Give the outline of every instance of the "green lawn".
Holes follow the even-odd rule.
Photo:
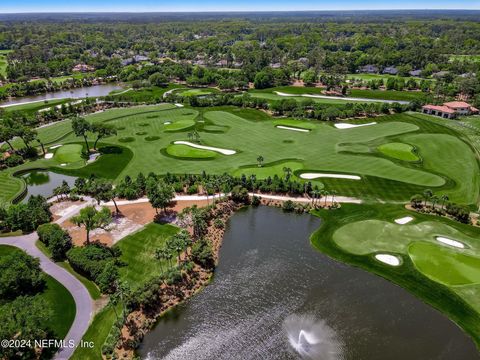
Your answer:
[[[417,269],[428,277],[435,281],[449,286],[479,284],[480,282],[480,258],[464,254],[461,250],[456,250],[442,246],[428,243],[414,243],[408,248],[408,253]]]
[[[170,144],[166,149],[166,153],[172,156],[180,158],[189,159],[211,159],[217,157],[218,153],[214,151],[202,149],[197,149],[190,146],[185,145],[181,144]]]
[[[340,195],[360,197],[366,199],[407,200],[414,194],[430,188],[438,195],[448,194],[452,201],[473,205],[478,199],[480,172],[474,151],[468,144],[469,139],[456,130],[420,115],[405,113],[374,118],[376,125],[347,129],[338,129],[327,122],[272,118],[263,112],[228,107],[203,109],[179,108],[169,105],[159,105],[122,109],[115,109],[91,115],[86,118],[92,122],[108,122],[117,128],[119,134],[103,139],[101,146],[113,145],[116,150],[101,156],[96,162],[84,166],[84,161],[61,167],[57,154],[52,160],[41,159],[1,173],[8,181],[0,184],[0,191],[4,199],[10,199],[23,185],[9,176],[2,174],[34,167],[55,168],[55,171],[76,176],[88,176],[92,173],[117,181],[126,175],[135,176],[140,172],[147,174],[151,171],[159,173],[200,173],[204,171],[217,174],[241,174],[243,169],[250,169],[261,176],[279,175],[279,168],[268,166],[259,172],[255,167],[257,157],[262,154],[265,164],[275,164],[293,159],[304,167],[295,166],[294,179],[299,180],[300,171],[342,173],[359,175],[363,180],[322,179],[314,182],[330,190],[336,190]],[[194,128],[198,131],[200,144],[236,150],[237,154],[225,156],[183,146],[172,146],[175,141],[189,141],[188,133]],[[82,139],[68,133],[52,144],[84,145]],[[64,122],[47,127],[50,139],[68,131]],[[411,156],[410,146],[414,147],[422,157],[422,161],[398,161]],[[311,130],[306,132],[277,129],[276,125],[295,127]],[[57,149],[57,153],[70,152],[71,146],[64,146]],[[351,122],[354,123],[372,122],[371,118]],[[88,138],[91,143],[95,139],[93,135]],[[193,157],[203,161],[192,161]],[[463,179],[473,179],[467,182]]]
[[[142,230],[124,238],[114,246],[121,248],[122,254],[120,260],[126,263],[126,266],[120,268],[120,277],[132,287],[137,287],[141,285],[151,278],[160,275],[168,266],[167,261],[159,261],[154,258],[155,250],[164,247],[166,240],[176,233],[180,228],[167,224],[162,225],[155,223],[150,223]]]
[[[82,156],[81,158],[83,147],[79,144],[67,144],[55,150],[54,159],[59,163],[74,163],[82,160]]]
[[[93,342],[94,346],[93,348],[87,347],[77,347],[70,360],[102,360],[102,356],[101,349],[110,331],[116,320],[116,315],[112,305],[108,305],[100,311],[94,318],[83,338],[81,339],[86,342]],[[119,304],[117,311],[118,314],[121,310],[121,307]]]
[[[44,299],[52,313],[52,314],[48,321],[49,328],[52,329],[56,337],[63,339],[66,335],[75,317],[76,311],[76,307],[75,302],[72,296],[66,288],[52,277],[46,275],[46,286],[42,293],[35,295]],[[15,247],[4,245],[0,245],[0,256],[5,256],[15,252],[23,251]]]
[[[284,168],[289,168],[293,171],[300,170],[303,166],[302,162],[293,160],[286,160],[269,164],[265,164],[261,167],[258,166],[258,164],[253,164],[250,166],[243,167],[235,171],[234,174],[236,176],[240,176],[243,174],[250,178],[251,175],[255,175],[257,179],[264,179],[276,175],[280,177],[284,177],[285,175]]]
[[[124,90],[120,90],[112,93],[105,98],[119,101],[138,102],[151,102],[153,101],[158,102],[162,101],[165,92],[182,86],[174,84],[170,84],[166,87],[150,87],[146,88],[134,89],[124,92]]]
[[[312,244],[320,251],[337,260],[363,269],[383,277],[403,287],[445,314],[471,335],[476,344],[480,345],[480,280],[478,257],[471,258],[480,251],[480,229],[443,218],[408,211],[401,205],[373,204],[342,204],[342,208],[335,210],[315,210],[314,214],[322,218],[322,227],[310,237]],[[388,253],[401,257],[402,261],[401,266],[391,266],[380,262],[372,256],[378,253]],[[434,237],[440,235],[459,240],[471,248],[462,250],[440,244]],[[404,225],[397,225],[392,220],[411,215],[416,220]],[[461,283],[466,285],[444,285]]]
[[[6,70],[8,65],[7,56],[12,50],[0,50],[0,75],[4,76],[5,78],[7,75]]]
[[[393,158],[405,161],[418,161],[420,158],[416,155],[414,147],[408,144],[402,143],[387,143],[379,146],[378,149],[381,153]]]
[[[220,92],[216,89],[210,88],[199,88],[197,89],[180,89],[174,92],[177,94],[188,97],[191,96],[198,96],[207,95]]]
[[[21,111],[24,113],[32,115],[37,113],[40,110],[49,108],[63,104],[71,101],[71,99],[51,99],[53,100],[38,101],[38,102],[22,104],[6,107],[5,111],[9,112],[16,111]]]
[[[480,62],[480,55],[476,54],[478,55],[450,55],[450,59],[448,60],[452,61],[454,60],[463,61]]]

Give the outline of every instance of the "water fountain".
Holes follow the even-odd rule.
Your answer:
[[[284,328],[291,346],[303,359],[322,360],[339,360],[343,359],[342,350],[342,343],[338,338],[336,332],[322,320],[318,320],[312,315],[291,315],[284,320]]]

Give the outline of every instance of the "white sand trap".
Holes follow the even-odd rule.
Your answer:
[[[383,263],[393,266],[399,266],[401,262],[399,258],[397,256],[386,254],[376,254],[375,257],[377,260]]]
[[[458,241],[443,237],[438,236],[437,235],[436,240],[444,244],[454,247],[464,249],[465,247],[466,246],[462,243]]]
[[[68,165],[66,163],[63,163],[59,165],[62,166],[62,167]]]
[[[360,124],[350,124],[346,123],[334,124],[335,127],[339,129],[345,129],[361,127],[373,125],[378,124],[375,122],[370,122],[372,123]]]
[[[54,154],[52,153],[46,153],[44,157],[46,158],[44,159],[49,159],[53,158]]]
[[[401,225],[406,224],[413,220],[413,217],[409,216],[405,216],[407,217],[399,218],[394,220],[395,222],[396,223]]]
[[[48,148],[50,149],[53,150],[51,149],[56,149],[64,145],[60,144],[57,144],[59,145],[55,145]]]
[[[335,178],[346,179],[357,180],[361,180],[361,177],[356,175],[339,174],[323,173],[304,173],[300,175],[301,178],[306,179],[327,178]]]
[[[185,106],[183,104],[175,103],[174,105],[177,107],[181,108]]]
[[[165,123],[164,121],[164,125],[168,125],[172,123],[170,121],[166,121]]]
[[[308,132],[311,130],[305,129],[297,128],[285,126],[278,125],[277,127],[276,125],[276,128],[288,130],[302,132]]]
[[[232,155],[236,153],[236,151],[232,150],[219,148],[207,146],[200,145],[196,144],[186,141],[175,141],[174,144],[180,144],[190,146],[196,148],[207,150],[210,150],[221,153],[225,155]]]

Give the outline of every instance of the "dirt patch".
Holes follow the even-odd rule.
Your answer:
[[[57,220],[70,211],[75,207],[80,205],[84,202],[80,201],[73,201],[67,200],[65,201],[55,202],[51,205],[50,210],[54,218],[54,221]]]

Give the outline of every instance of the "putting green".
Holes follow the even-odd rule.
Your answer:
[[[165,131],[170,132],[181,131],[189,129],[193,127],[194,127],[195,123],[193,120],[179,120],[165,125]]]
[[[288,168],[292,171],[292,177],[294,171],[302,169],[303,165],[302,162],[293,160],[286,160],[288,161],[283,161],[272,164],[265,164],[261,167],[258,166],[258,164],[248,166],[237,169],[234,173],[235,176],[247,175],[245,176],[249,177],[254,174],[257,179],[264,179],[269,177],[272,177],[276,175],[280,177],[284,177],[286,173],[283,169]]]
[[[343,226],[336,230],[333,236],[334,242],[342,249],[350,253],[358,255],[366,255],[371,253],[384,252],[402,253],[406,255],[408,251],[408,246],[414,242],[428,242],[436,245],[440,243],[435,239],[438,235],[459,241],[467,245],[469,249],[463,252],[473,254],[477,251],[480,252],[480,242],[441,222],[429,221],[425,221],[418,224],[406,224],[402,225],[391,222],[373,219],[351,223]]]
[[[282,120],[277,120],[273,121],[274,126],[283,126],[296,128],[308,130],[312,130],[316,128],[316,126],[314,123],[305,121],[290,119],[280,119]]]
[[[183,96],[196,96],[207,95],[218,92],[214,89],[199,88],[201,89],[195,89],[179,90],[175,93],[177,93]]]
[[[448,286],[476,284],[480,283],[480,258],[464,254],[462,251],[454,250],[443,246],[427,243],[414,243],[409,246],[408,253],[416,268],[425,275],[433,280]]]
[[[61,147],[60,147],[55,151],[54,160],[60,163],[71,163],[83,160],[82,159],[81,156],[83,148],[81,144],[67,144]]]
[[[380,152],[388,156],[399,160],[408,161],[417,161],[420,159],[415,153],[415,148],[408,144],[395,142],[393,143],[381,144],[378,148]]]
[[[217,156],[217,152],[209,150],[199,149],[191,147],[186,145],[180,144],[170,144],[166,149],[167,154],[176,157],[180,158],[193,159],[212,159]]]

